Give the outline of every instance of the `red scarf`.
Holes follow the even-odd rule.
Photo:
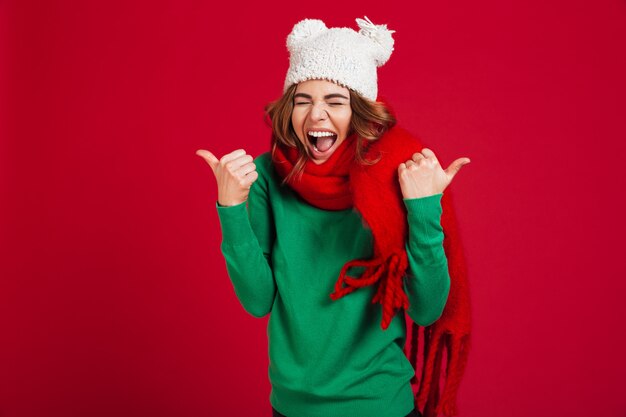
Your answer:
[[[386,329],[394,316],[401,308],[406,311],[409,307],[408,298],[404,291],[403,282],[408,264],[405,248],[408,232],[405,208],[397,176],[397,167],[423,148],[420,142],[402,129],[394,127],[368,146],[364,158],[379,161],[372,165],[359,164],[355,159],[356,140],[364,140],[352,135],[342,143],[326,162],[319,165],[307,160],[301,177],[293,176],[287,184],[312,206],[328,210],[341,210],[354,207],[371,230],[373,237],[374,253],[371,259],[349,261],[343,266],[331,298],[336,300],[361,287],[379,284],[372,302],[382,304],[382,328]],[[415,403],[426,417],[436,416],[440,411],[448,416],[457,415],[456,395],[468,356],[470,329],[469,293],[464,259],[448,188],[442,198],[442,227],[444,231],[444,244],[451,280],[450,294],[442,315],[435,323],[423,329],[424,341],[421,382],[415,377],[411,382],[420,385]],[[272,163],[280,177],[284,178],[291,172],[298,158],[298,149],[276,146]],[[419,327],[413,322],[411,333],[411,349],[406,352],[413,366],[417,370]],[[365,272],[358,278],[347,275],[348,269],[358,266],[366,267]],[[440,399],[439,378],[445,374],[445,387]],[[442,367],[442,353],[447,349],[445,371]]]

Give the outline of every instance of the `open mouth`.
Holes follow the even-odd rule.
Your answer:
[[[330,150],[333,146],[337,140],[337,136],[334,132],[322,131],[311,131],[307,133],[307,137],[315,153],[323,154]]]

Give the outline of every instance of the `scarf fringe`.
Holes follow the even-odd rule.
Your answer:
[[[335,286],[335,290],[330,296],[332,300],[336,300],[350,293],[359,288],[372,285],[378,282],[378,289],[371,303],[380,303],[382,307],[382,317],[381,326],[383,330],[387,329],[392,319],[399,310],[409,308],[408,298],[404,290],[403,277],[408,265],[406,253],[393,253],[385,259],[378,257],[368,260],[354,260],[346,263],[343,267]],[[358,278],[348,276],[348,270],[354,267],[366,267],[365,272]]]
[[[423,329],[424,334],[423,361],[421,372],[421,383],[416,374],[411,383],[419,387],[415,400],[415,407],[422,410],[423,417],[435,417],[440,414],[450,417],[458,415],[458,410],[456,399],[460,384],[467,362],[470,345],[469,335],[458,337],[450,333],[433,330],[430,326]],[[410,352],[408,356],[413,367],[417,369],[419,333],[419,326],[413,322]],[[441,377],[445,378],[443,392],[440,394]],[[446,357],[445,364],[443,360],[444,352]]]

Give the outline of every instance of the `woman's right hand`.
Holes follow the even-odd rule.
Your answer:
[[[197,150],[196,154],[204,159],[211,168],[216,178],[218,189],[218,204],[222,206],[232,206],[237,205],[246,201],[252,184],[257,180],[258,176],[252,156],[247,154],[242,148],[225,155],[220,160],[208,150]]]

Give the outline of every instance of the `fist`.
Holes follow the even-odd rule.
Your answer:
[[[243,149],[239,149],[225,155],[220,160],[207,150],[197,150],[196,154],[204,159],[211,168],[216,178],[218,190],[218,203],[222,206],[232,206],[237,205],[246,201],[248,197],[251,186],[257,180],[258,176],[252,156],[247,154]]]
[[[445,171],[440,165],[433,151],[427,148],[423,148],[422,151],[414,154],[411,159],[399,165],[398,170],[399,181],[403,197],[406,199],[426,197],[437,194],[442,193],[462,167],[470,162],[469,158],[460,158],[451,163]]]

